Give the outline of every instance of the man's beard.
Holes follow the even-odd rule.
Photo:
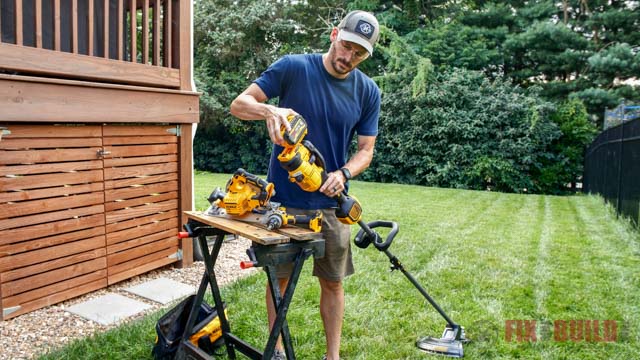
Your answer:
[[[335,72],[342,75],[348,74],[350,72],[354,69],[352,63],[349,61],[342,58],[338,58],[334,47],[332,49],[329,54],[332,67]],[[342,69],[347,69],[342,71],[340,67],[339,69],[339,62],[342,66]]]

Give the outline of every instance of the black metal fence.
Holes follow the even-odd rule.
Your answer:
[[[603,131],[592,143],[586,151],[583,184],[584,192],[599,194],[609,203],[615,207],[618,213],[628,217],[637,225],[640,223],[639,215],[640,205],[640,118],[633,120],[627,121]]]

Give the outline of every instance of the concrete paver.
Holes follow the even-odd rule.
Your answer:
[[[142,302],[117,294],[106,294],[106,295],[95,298],[82,303],[76,304],[66,309],[69,312],[99,323],[103,325],[109,325],[150,308],[151,306]]]
[[[195,292],[195,287],[191,286],[166,278],[160,278],[150,281],[124,289],[125,291],[162,304],[167,304],[171,302],[182,298]]]

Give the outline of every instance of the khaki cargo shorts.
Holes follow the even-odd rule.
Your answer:
[[[350,226],[339,222],[335,215],[335,209],[322,209],[323,216],[322,227],[322,233],[325,240],[325,257],[318,259],[314,259],[313,271],[313,275],[320,278],[331,281],[341,281],[346,277],[354,273],[350,243],[351,237],[351,231]],[[280,265],[276,267],[276,274],[278,278],[289,278],[293,268],[293,263],[290,264]],[[287,213],[294,215],[313,215],[316,210],[308,210],[291,208],[287,208]]]

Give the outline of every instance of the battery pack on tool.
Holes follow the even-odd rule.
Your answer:
[[[298,115],[291,115],[288,117],[290,128],[288,132],[284,126],[281,130],[282,136],[288,146],[293,146],[299,144],[302,139],[304,138],[307,133],[307,125],[305,119]]]
[[[352,225],[357,223],[361,220],[362,216],[362,209],[361,205],[357,199],[353,196],[339,195],[337,198],[338,203],[338,207],[335,214],[337,218],[340,222],[348,225]]]

